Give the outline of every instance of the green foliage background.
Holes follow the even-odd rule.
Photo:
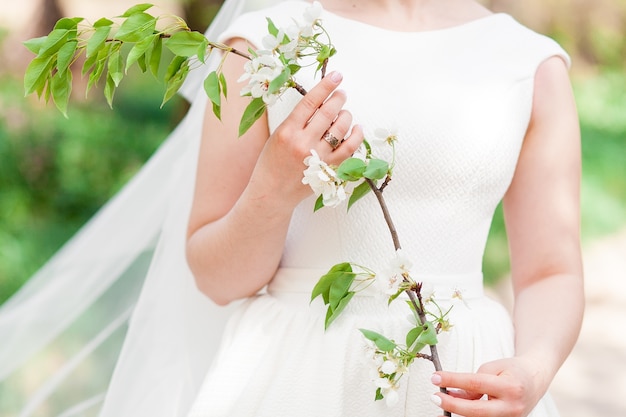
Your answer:
[[[174,127],[185,107],[181,98],[159,110],[164,88],[148,77],[124,80],[116,95],[114,110],[110,110],[97,90],[92,92],[90,101],[75,100],[70,107],[70,119],[64,119],[52,105],[45,107],[33,97],[23,98],[21,73],[0,73],[0,303],[9,297],[131,177]],[[577,20],[558,13],[551,23],[541,19],[537,29],[556,37],[574,56],[576,64],[572,72],[583,137],[583,185],[582,189],[583,235],[585,241],[610,233],[626,224],[626,46],[626,39],[623,35],[626,24],[626,1],[620,0],[610,4],[614,9],[612,16],[623,16],[619,22],[591,28],[589,32],[577,32]],[[491,232],[484,263],[485,277],[492,283],[508,272],[508,251],[501,214],[498,210]],[[606,10],[608,2],[600,1],[595,10]],[[493,6],[505,8],[507,1],[493,1]],[[551,3],[562,3],[567,0],[551,0]],[[529,22],[535,18],[530,13]]]

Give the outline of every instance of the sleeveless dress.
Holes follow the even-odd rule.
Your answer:
[[[423,32],[397,32],[357,22],[323,11],[321,19],[339,53],[329,62],[329,70],[339,70],[345,76],[341,88],[347,92],[349,110],[371,140],[377,127],[397,132],[397,165],[385,195],[404,250],[413,263],[412,278],[434,285],[436,298],[443,308],[454,304],[450,318],[453,329],[440,335],[439,349],[444,370],[472,372],[485,362],[514,355],[512,323],[504,308],[483,295],[481,267],[483,251],[494,211],[510,184],[531,113],[534,75],[539,64],[551,56],[560,56],[569,64],[568,56],[554,41],[525,28],[507,14],[495,14],[448,29]],[[390,416],[433,417],[442,413],[428,398],[438,389],[429,382],[434,367],[427,360],[416,360],[400,383],[400,401],[392,407],[374,399],[375,390],[364,348],[365,342],[359,328],[374,330],[401,341],[409,328],[408,309],[400,300],[389,305],[372,294],[357,294],[340,317],[324,332],[325,310],[319,299],[310,304],[310,292],[319,278],[335,263],[350,261],[380,272],[394,255],[393,245],[375,197],[370,194],[347,212],[344,206],[313,211],[315,196],[303,201],[293,214],[281,263],[266,292],[244,301],[227,324],[218,353],[191,410],[189,417],[297,417],[340,416],[379,417]],[[308,2],[291,1],[269,9],[242,15],[223,36],[223,40],[239,36],[258,46],[267,31],[266,16],[284,28],[300,17]],[[275,129],[299,100],[299,94],[291,90],[269,109],[270,130]],[[551,400],[547,395],[532,412],[531,417],[559,416]],[[298,73],[297,80],[309,89],[315,82],[313,69]],[[462,303],[451,296],[461,290]]]

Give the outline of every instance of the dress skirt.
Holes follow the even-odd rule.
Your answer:
[[[376,331],[401,343],[411,327],[410,310],[403,300],[398,299],[388,306],[385,297],[368,291],[355,295],[340,317],[324,332],[325,307],[320,298],[310,302],[311,289],[325,270],[282,268],[277,273],[265,293],[248,299],[232,316],[222,337],[221,345],[190,413],[190,417],[401,417],[433,417],[443,414],[429,399],[439,389],[429,382],[434,369],[430,360],[417,359],[400,381],[399,393],[400,401],[390,408],[384,401],[374,401],[376,388],[372,380],[373,360],[368,354],[366,339],[358,329],[363,328]],[[513,330],[508,312],[500,304],[483,295],[481,274],[466,275],[416,277],[416,281],[429,282],[435,287],[434,297],[438,305],[445,310],[452,306],[450,314],[451,330],[440,334],[438,348],[444,371],[472,372],[485,362],[513,355]],[[559,415],[550,398],[545,397],[532,413],[531,417],[553,417]]]

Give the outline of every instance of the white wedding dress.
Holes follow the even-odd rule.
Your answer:
[[[471,373],[485,362],[513,355],[513,331],[506,310],[482,294],[481,261],[493,213],[512,179],[530,115],[535,71],[541,62],[554,55],[569,59],[556,43],[521,26],[507,14],[496,14],[449,29],[410,33],[383,29],[324,12],[321,19],[339,53],[330,60],[330,69],[342,71],[348,99],[346,106],[365,130],[366,137],[372,139],[378,127],[397,133],[397,165],[385,195],[405,253],[415,263],[412,270],[415,280],[432,283],[443,306],[451,304],[454,290],[461,290],[464,302],[454,302],[450,320],[454,326],[449,334],[443,333],[439,346],[444,369]],[[221,346],[189,417],[274,417],[355,416],[364,417],[399,416],[430,417],[441,414],[428,398],[437,390],[430,382],[433,365],[425,360],[413,364],[409,377],[401,381],[400,403],[392,407],[374,399],[375,386],[371,382],[369,359],[365,358],[364,339],[358,328],[373,329],[401,342],[411,325],[405,318],[409,311],[401,300],[388,306],[377,296],[357,294],[341,317],[324,333],[325,310],[319,299],[310,304],[310,292],[320,276],[336,263],[349,261],[381,271],[393,256],[393,244],[375,197],[370,194],[347,213],[344,207],[313,212],[314,196],[303,202],[294,212],[280,268],[264,294],[248,299],[229,322]],[[294,17],[299,17],[307,3],[295,1],[240,17],[222,37],[243,37],[258,46],[267,32],[265,16],[286,27]],[[285,118],[300,97],[293,91],[268,110],[271,130]],[[550,398],[543,399],[531,416],[558,416]],[[298,75],[298,80],[310,88],[314,81],[312,70]]]
[[[393,256],[393,245],[378,205],[370,194],[347,213],[344,206],[313,212],[314,197],[304,201],[294,212],[279,270],[265,292],[225,309],[214,305],[196,289],[184,259],[185,228],[192,194],[199,135],[205,101],[200,78],[187,83],[185,93],[196,98],[187,118],[143,171],[0,311],[0,409],[10,416],[195,417],[341,417],[398,416],[431,417],[441,413],[428,399],[436,389],[429,381],[433,368],[430,362],[417,361],[401,381],[400,402],[389,409],[383,401],[375,401],[360,328],[368,328],[401,341],[409,325],[406,308],[400,300],[387,308],[384,301],[370,294],[356,295],[342,316],[324,333],[324,311],[318,300],[309,303],[313,284],[335,263],[350,261],[380,271]],[[426,32],[397,32],[353,21],[324,11],[321,18],[339,53],[330,60],[329,69],[343,72],[348,107],[370,140],[378,127],[397,132],[397,165],[385,195],[404,250],[413,261],[413,278],[434,284],[436,297],[444,307],[454,303],[450,319],[454,327],[442,335],[439,347],[443,368],[452,371],[473,371],[486,361],[513,355],[513,330],[506,310],[483,295],[481,265],[484,248],[493,213],[511,181],[530,115],[535,71],[541,62],[555,55],[570,63],[567,55],[554,41],[528,30],[506,14],[496,14],[452,28]],[[243,15],[220,38],[243,37],[258,47],[267,31],[266,16],[285,27],[301,17],[308,1],[285,1],[271,8]],[[68,342],[31,361],[27,359],[87,312],[91,320],[83,324],[84,342],[77,342],[70,327]],[[275,130],[300,97],[290,90],[268,112],[270,128]],[[548,396],[537,407],[531,417],[553,417],[559,415]],[[308,89],[316,82],[312,69],[304,69],[296,78]],[[464,297],[462,302],[450,297],[458,289]],[[117,363],[110,383],[110,360]],[[16,392],[32,392],[25,399]],[[92,375],[102,373],[99,384]],[[68,360],[60,352],[70,351]]]

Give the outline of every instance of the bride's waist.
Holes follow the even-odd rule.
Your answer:
[[[464,299],[479,298],[483,296],[483,273],[477,273],[447,274],[412,274],[413,280],[431,286],[437,299],[447,299],[459,296]],[[291,268],[281,267],[276,272],[273,278],[268,285],[267,290],[269,294],[278,295],[292,293],[302,293],[311,294],[313,288],[322,276],[326,274],[328,270],[313,268]],[[378,294],[377,285],[371,285],[362,291],[357,292],[354,296],[374,296]]]

